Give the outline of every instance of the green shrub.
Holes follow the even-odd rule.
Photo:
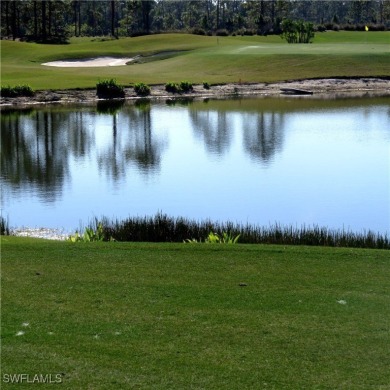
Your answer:
[[[225,29],[220,29],[216,31],[216,35],[219,36],[228,36],[229,34],[229,32]]]
[[[134,89],[137,95],[140,96],[147,96],[151,94],[151,88],[147,85],[143,83],[137,83],[136,85],[135,83]]]
[[[191,34],[197,35],[201,35],[205,36],[206,35],[206,31],[204,29],[197,27],[193,28],[190,32],[191,32]]]
[[[181,81],[179,85],[180,91],[183,92],[188,92],[193,90],[193,84],[187,81]]]
[[[75,231],[77,232],[73,235],[69,235],[68,241],[75,242],[91,242],[102,241],[104,240],[104,236],[103,227],[102,223],[97,223],[97,225],[95,229],[91,227],[87,227],[82,236],[79,232]]]
[[[288,19],[284,19],[281,24],[282,31],[281,38],[286,40],[289,43],[310,43],[315,36],[314,27],[312,23],[300,20],[296,21]]]
[[[178,93],[181,92],[179,85],[175,83],[171,82],[170,82],[165,85],[165,90],[168,92],[174,93]]]
[[[210,84],[207,82],[203,82],[203,88],[207,90],[211,89],[210,88]]]
[[[226,232],[223,232],[221,236],[216,233],[210,232],[208,236],[205,240],[205,243],[209,243],[230,244],[235,244],[237,243],[240,236],[240,234],[234,236],[230,233]]]
[[[107,80],[99,81],[96,86],[97,90],[97,96],[100,98],[106,99],[115,98],[124,98],[125,96],[124,88],[121,85],[117,84],[116,80],[112,79]]]
[[[182,81],[178,84],[171,82],[170,82],[165,85],[165,89],[167,92],[176,93],[183,93],[188,92],[193,90],[193,84],[187,81]]]
[[[14,87],[8,86],[1,87],[0,93],[2,97],[20,97],[24,96],[25,97],[29,97],[34,96],[34,92],[33,90],[30,86],[26,85],[19,85]]]

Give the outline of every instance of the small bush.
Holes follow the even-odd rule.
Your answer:
[[[314,24],[300,20],[294,21],[296,20],[284,19],[281,24],[282,30],[282,34],[280,35],[282,39],[286,39],[288,43],[311,43],[311,42],[315,35],[314,28]]]
[[[137,83],[136,85],[135,83],[134,89],[137,95],[140,96],[147,96],[151,94],[151,88],[147,85],[143,83]]]
[[[229,32],[225,29],[220,29],[216,31],[216,35],[219,36],[228,36],[229,34]]]
[[[115,98],[124,98],[125,96],[124,88],[121,85],[117,84],[116,80],[112,79],[107,80],[99,81],[96,86],[97,90],[97,96],[100,98],[106,99]]]
[[[179,87],[182,92],[188,92],[193,90],[193,86],[192,83],[191,83],[187,81],[181,81]]]
[[[1,96],[4,97],[29,97],[34,96],[34,92],[32,88],[30,86],[26,85],[19,85],[14,87],[8,86],[1,87],[0,92]]]
[[[210,84],[207,82],[203,82],[203,88],[207,90],[211,89],[210,88]]]
[[[97,221],[95,221],[96,227],[87,227],[82,235],[78,232],[77,232],[73,235],[68,236],[68,241],[73,242],[90,242],[103,241],[104,239],[103,225]]]
[[[255,35],[255,31],[250,29],[248,29],[242,28],[244,29],[240,29],[236,31],[237,36],[238,35],[245,36],[251,36]]]
[[[208,236],[205,240],[205,243],[209,243],[214,244],[212,243],[225,244],[235,244],[237,243],[240,236],[240,234],[233,236],[231,233],[227,232],[223,232],[222,235],[212,232],[210,232]]]
[[[325,25],[318,25],[316,28],[317,31],[320,32],[326,32],[327,29]]]
[[[180,88],[178,84],[171,82],[170,82],[165,85],[165,90],[168,92],[174,93],[178,93],[180,92]]]
[[[204,29],[197,27],[196,27],[191,30],[191,34],[198,35],[206,36],[204,35],[206,35],[206,31]]]
[[[175,93],[179,93],[188,92],[193,90],[193,84],[187,81],[181,81],[179,84],[171,82],[167,83],[165,86],[165,90],[168,92]]]

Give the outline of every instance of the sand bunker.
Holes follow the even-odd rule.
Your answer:
[[[54,61],[41,64],[47,66],[62,67],[95,67],[118,66],[123,66],[128,63],[133,61],[133,58],[125,58],[103,57],[94,58],[78,60],[58,61]]]

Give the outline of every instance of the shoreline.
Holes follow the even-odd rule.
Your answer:
[[[205,89],[202,85],[193,85],[193,91],[186,93],[168,93],[165,89],[165,85],[151,85],[151,94],[146,97],[137,96],[133,87],[125,87],[125,100],[150,99],[210,98],[217,98],[255,96],[306,96],[297,94],[286,94],[283,90],[287,89],[307,91],[310,97],[324,98],[341,97],[384,96],[390,96],[390,77],[365,77],[361,78],[332,78],[310,79],[269,83],[234,83],[211,85],[209,89]],[[14,107],[44,104],[91,103],[104,100],[97,97],[95,88],[89,89],[49,90],[36,91],[33,97],[0,98],[0,107]]]

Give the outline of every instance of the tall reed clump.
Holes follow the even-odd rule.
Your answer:
[[[244,225],[230,222],[214,222],[210,220],[197,221],[179,217],[175,218],[159,213],[154,216],[132,217],[122,220],[111,221],[107,218],[102,218],[100,221],[96,220],[90,228],[96,230],[98,226],[102,227],[103,239],[107,241],[111,240],[122,241],[145,242],[205,242],[211,233],[220,236],[239,237],[239,243],[246,244],[312,245],[313,246],[346,247],[386,249],[390,249],[390,238],[385,234],[376,234],[371,231],[359,233],[342,230],[334,230],[319,226],[310,227],[304,226],[300,227],[284,226],[277,224],[266,227],[248,224]]]

